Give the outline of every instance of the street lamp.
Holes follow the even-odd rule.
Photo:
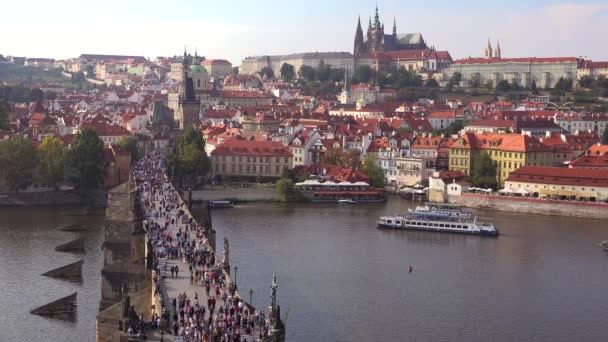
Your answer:
[[[238,268],[235,264],[234,268],[235,274],[234,285],[236,291],[237,288],[237,274]]]
[[[249,304],[252,308],[253,307],[252,303],[252,299],[253,291],[254,290],[250,289],[249,294]]]

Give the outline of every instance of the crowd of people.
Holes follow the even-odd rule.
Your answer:
[[[255,310],[247,304],[239,297],[233,284],[227,281],[223,268],[223,264],[217,260],[203,228],[190,215],[187,207],[164,172],[164,151],[156,150],[140,160],[134,168],[134,175],[139,188],[141,204],[146,213],[145,228],[149,238],[148,244],[154,249],[155,287],[155,295],[159,296],[162,307],[159,313],[154,313],[149,327],[181,338],[185,341],[211,341],[215,342],[252,341],[268,335],[270,325],[263,312]],[[179,292],[172,297],[167,288],[166,283],[171,281],[171,288],[180,287]],[[189,278],[190,282],[178,282],[183,278]]]

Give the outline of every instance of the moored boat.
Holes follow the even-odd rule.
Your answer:
[[[208,207],[211,208],[230,208],[234,206],[232,202],[224,200],[210,200],[212,201],[208,201]]]
[[[357,204],[359,203],[351,199],[342,199],[337,201],[339,202],[337,203],[342,204]]]

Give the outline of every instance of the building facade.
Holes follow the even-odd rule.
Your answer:
[[[242,74],[256,74],[266,67],[271,68],[276,76],[280,76],[280,70],[283,64],[286,63],[294,66],[295,72],[299,71],[302,65],[307,65],[316,68],[322,60],[325,64],[337,69],[355,70],[353,55],[347,52],[311,52],[309,53],[304,53],[284,55],[248,57],[243,60],[239,71]]]
[[[257,141],[231,139],[219,145],[211,152],[212,168],[212,172],[214,176],[227,177],[261,177],[280,178],[282,173],[285,168],[292,169],[293,156],[287,147],[279,142]]]

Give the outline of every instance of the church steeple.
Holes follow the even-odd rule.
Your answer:
[[[363,53],[364,49],[364,45],[363,32],[362,30],[360,16],[359,17],[356,32],[354,46],[354,55],[357,55]]]
[[[497,44],[494,57],[498,59],[501,59],[501,50],[499,41],[497,39]]]
[[[396,18],[394,18],[393,32],[393,36],[396,37],[397,33],[396,20]]]
[[[381,26],[379,18],[379,14],[378,5],[376,5],[376,7],[374,19],[374,28],[378,29]]]
[[[485,50],[485,59],[492,59],[493,57],[493,51],[490,40],[488,37],[488,42],[487,46]]]

